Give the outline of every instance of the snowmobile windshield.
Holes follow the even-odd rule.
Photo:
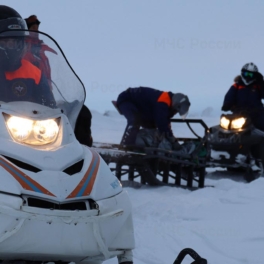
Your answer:
[[[76,120],[84,102],[85,98],[85,89],[83,84],[70,65],[61,49],[56,42],[56,41],[46,34],[41,32],[20,30],[14,30],[4,31],[0,33],[0,101],[6,103],[18,101],[32,102],[38,104],[44,105],[50,108],[58,108],[67,116],[73,128],[75,127]]]

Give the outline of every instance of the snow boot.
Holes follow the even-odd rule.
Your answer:
[[[135,144],[136,137],[138,133],[139,129],[139,127],[138,126],[128,125],[127,125],[122,138],[120,145],[123,147],[130,146]]]

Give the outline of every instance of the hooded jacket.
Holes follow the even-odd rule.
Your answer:
[[[126,112],[131,111],[131,118],[136,119],[138,124],[143,127],[148,128],[158,128],[159,132],[167,137],[173,137],[173,135],[170,124],[170,119],[176,114],[171,107],[172,103],[173,92],[165,92],[151,88],[147,87],[139,87],[137,88],[129,88],[118,96],[117,103],[117,108],[123,103],[122,107]],[[135,107],[135,111],[132,111],[130,107],[131,103]],[[128,124],[130,121],[128,119]]]
[[[235,83],[232,85],[226,94],[224,100],[222,108],[223,111],[227,111],[232,110],[230,111],[241,110],[246,110],[250,112],[254,112],[263,109],[263,105],[261,100],[264,99],[264,95],[263,78],[249,85],[245,85],[241,77],[242,76],[237,76],[234,80]]]

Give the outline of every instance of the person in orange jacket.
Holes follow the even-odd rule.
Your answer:
[[[127,125],[120,144],[125,147],[135,145],[137,136],[141,127],[149,129],[157,129],[158,131],[157,141],[162,141],[163,137],[170,142],[173,150],[180,150],[181,146],[173,134],[171,127],[170,120],[175,114],[179,113],[184,118],[187,116],[190,105],[189,97],[181,93],[175,93],[162,91],[148,87],[138,87],[136,88],[129,88],[121,93],[119,95],[116,102],[117,107],[121,114],[124,115],[127,120]]]
[[[18,12],[8,6],[0,5],[0,81],[1,85],[0,94],[0,101],[8,102],[15,101],[29,101],[45,105],[51,107],[55,107],[56,105],[53,95],[50,89],[46,78],[41,69],[40,69],[24,58],[26,31],[16,31],[12,32],[12,29],[16,29],[27,30],[27,26]]]
[[[35,32],[30,32],[34,37],[28,38],[27,44],[28,46],[28,51],[24,57],[30,61],[42,70],[44,74],[47,78],[49,82],[50,87],[52,87],[51,72],[48,58],[45,53],[46,51],[51,52],[56,52],[43,43],[43,41],[36,37],[36,32],[39,31],[39,26],[41,22],[38,19],[36,15],[32,15],[25,19],[25,20],[30,31],[37,31]],[[86,105],[83,105],[77,119],[74,132],[77,139],[81,144],[91,147],[93,143],[91,128],[91,123],[92,115],[89,109]]]
[[[264,98],[264,84],[263,75],[259,72],[258,68],[255,64],[251,62],[244,65],[241,70],[241,74],[234,79],[234,83],[229,89],[225,95],[223,105],[221,111],[227,111],[245,113],[250,116],[253,124],[257,128],[264,131],[264,109],[262,101]]]
[[[44,52],[51,52],[55,54],[57,53],[47,45],[41,40],[38,37],[39,26],[41,22],[38,19],[36,15],[32,15],[25,19],[28,29],[33,32],[29,32],[29,36],[26,40],[27,46],[27,51],[24,57],[26,59],[33,63],[36,66],[41,69],[44,75],[46,76],[49,83],[51,90],[52,88],[51,75],[51,71],[49,61],[47,56]]]

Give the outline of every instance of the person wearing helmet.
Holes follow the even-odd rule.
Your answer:
[[[27,32],[27,26],[25,22],[17,11],[5,5],[0,5],[0,80],[1,84],[0,95],[0,101],[8,102],[13,101],[31,101],[33,100],[38,103],[52,107],[55,107],[55,101],[52,92],[46,87],[49,87],[46,79],[43,75],[41,70],[24,58],[25,50],[26,50],[25,39]]]
[[[43,41],[39,39],[37,32],[39,31],[39,27],[40,23],[41,23],[36,15],[31,15],[25,19],[27,26],[30,31],[29,33],[31,37],[26,39],[27,46],[27,50],[25,54],[24,59],[29,61],[40,69],[46,77],[48,81],[51,90],[52,90],[51,73],[50,65],[48,58],[45,53],[46,51],[48,52],[57,53],[46,45]],[[91,147],[93,143],[93,139],[91,129],[91,124],[92,116],[91,112],[87,106],[83,105],[78,116],[76,123],[74,132],[77,140],[82,144]]]
[[[180,150],[181,146],[173,134],[171,127],[170,120],[175,114],[179,113],[184,119],[187,115],[190,106],[190,102],[187,96],[181,93],[175,93],[162,91],[147,87],[139,87],[135,88],[129,88],[118,95],[116,105],[121,114],[124,115],[127,120],[127,125],[120,144],[124,146],[134,145],[140,128],[141,127],[149,129],[157,129],[158,131],[157,141],[161,142],[165,138],[170,142],[173,150]]]
[[[51,76],[51,70],[49,60],[45,52],[51,52],[55,54],[57,53],[42,41],[44,40],[39,39],[39,34],[38,34],[40,22],[37,17],[36,15],[32,15],[25,19],[27,26],[30,31],[29,33],[29,37],[25,39],[25,40],[27,44],[27,50],[23,58],[29,61],[40,69],[46,77],[49,83],[50,89],[52,89]]]
[[[259,129],[264,131],[264,110],[262,102],[262,99],[264,99],[264,85],[263,78],[262,74],[258,71],[258,67],[252,62],[244,65],[241,70],[241,75],[237,76],[234,81],[235,82],[230,88],[226,94],[223,102],[222,111],[233,111],[231,112],[240,111],[246,111],[250,116],[255,127]]]

